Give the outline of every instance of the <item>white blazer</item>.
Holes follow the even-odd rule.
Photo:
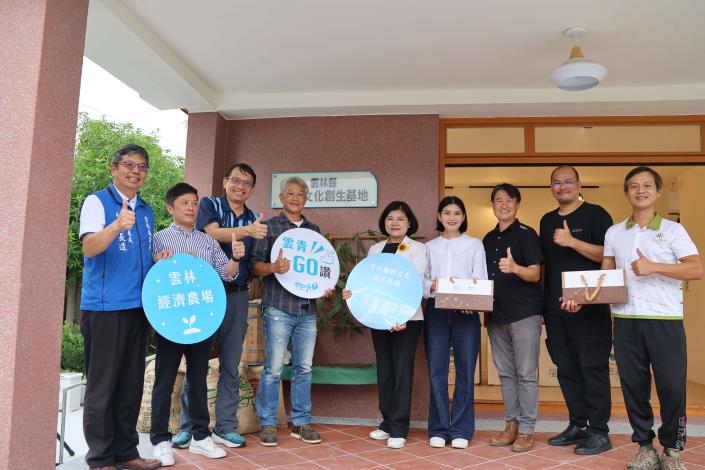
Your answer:
[[[402,242],[402,244],[407,245],[409,249],[403,252],[396,251],[396,254],[411,262],[421,277],[423,283],[423,277],[426,270],[427,263],[426,246],[422,243],[416,241],[406,236]],[[377,254],[381,253],[388,240],[385,240],[372,245],[369,249],[368,255]],[[423,312],[420,306],[413,316],[409,321],[423,320]]]

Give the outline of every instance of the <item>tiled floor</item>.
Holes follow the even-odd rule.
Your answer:
[[[561,448],[548,446],[545,441],[551,434],[539,433],[535,435],[537,442],[531,451],[520,454],[514,453],[508,448],[491,447],[487,443],[493,432],[477,431],[469,447],[464,450],[452,449],[449,444],[444,450],[429,447],[425,430],[412,429],[405,447],[400,450],[387,449],[384,441],[374,441],[368,438],[371,426],[315,425],[325,441],[316,445],[306,444],[290,437],[287,429],[279,431],[279,447],[268,447],[260,446],[257,435],[247,435],[247,446],[237,449],[228,449],[228,455],[225,459],[211,460],[182,450],[178,451],[175,470],[209,470],[274,468],[285,469],[410,469],[418,470],[460,468],[497,469],[501,468],[544,469],[552,468],[609,470],[626,468],[626,463],[638,449],[626,435],[611,435],[613,449],[598,456],[582,457],[574,454],[571,447]],[[705,438],[688,438],[687,450],[682,454],[682,460],[690,470],[705,470]]]

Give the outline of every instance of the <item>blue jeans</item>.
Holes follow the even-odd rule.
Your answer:
[[[265,347],[265,363],[258,390],[256,404],[261,426],[276,426],[280,383],[285,353],[290,342],[292,355],[291,398],[292,407],[291,418],[294,426],[309,424],[311,420],[311,401],[312,363],[317,331],[317,318],[315,314],[292,315],[273,307],[264,306],[263,323]]]
[[[454,310],[436,309],[434,301],[430,298],[424,318],[424,335],[431,387],[428,426],[429,437],[440,437],[446,440],[460,438],[471,440],[475,429],[474,404],[474,374],[480,346],[480,325],[478,313],[464,314]],[[452,409],[449,413],[448,376],[451,344],[453,348],[456,373],[456,378]]]

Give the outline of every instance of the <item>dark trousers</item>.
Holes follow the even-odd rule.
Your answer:
[[[666,448],[684,449],[686,438],[686,386],[687,364],[686,338],[682,320],[665,320],[631,319],[615,318],[615,338],[614,347],[621,385],[629,420],[633,430],[632,441],[642,444],[650,444],[655,436],[653,429],[653,411],[649,401],[651,393],[651,377],[650,368],[653,369],[656,389],[659,400],[662,425],[658,431],[659,442]]]
[[[142,396],[144,376],[144,363],[147,334],[147,325],[143,310],[139,308],[119,311],[82,311],[81,330],[84,340],[84,350],[87,375],[87,382],[84,403],[83,421],[84,435],[89,448],[85,459],[90,468],[110,466],[117,462],[127,461],[139,457],[137,447],[139,440],[136,427]]]
[[[157,346],[155,370],[155,380],[152,395],[152,407],[150,439],[153,445],[170,440],[172,436],[168,429],[170,415],[171,397],[181,359],[185,354],[186,360],[186,376],[189,382],[188,401],[190,408],[190,414],[191,430],[196,440],[202,440],[210,435],[209,426],[210,417],[207,402],[207,389],[206,380],[208,372],[209,357],[213,342],[214,336],[200,342],[192,344],[183,344],[175,343],[157,334]]]
[[[248,327],[248,299],[249,293],[245,290],[227,294],[226,312],[222,323],[216,335],[217,347],[219,355],[219,376],[215,406],[216,421],[213,431],[221,435],[235,432],[240,424],[236,415],[240,400],[239,390],[240,380],[238,368],[243,350],[243,343],[245,339]],[[182,410],[180,422],[180,430],[184,432],[194,432],[189,416],[190,410],[188,399],[190,387],[188,378],[185,379],[181,396]]]
[[[460,438],[471,440],[475,429],[474,402],[474,375],[480,344],[480,323],[478,314],[466,314],[452,310],[436,309],[434,299],[429,299],[424,317],[424,335],[430,382],[430,399],[428,423],[429,437],[440,437],[446,440]],[[453,348],[456,376],[452,410],[449,413],[448,379],[450,352],[451,344]]]
[[[379,401],[379,409],[384,419],[378,428],[397,438],[407,438],[410,420],[411,396],[415,357],[418,340],[421,331],[422,321],[408,321],[404,330],[397,332],[371,329],[371,333],[377,361],[377,377]]]
[[[607,434],[611,409],[611,394],[609,376],[609,359],[612,343],[612,329],[610,314],[597,314],[566,316],[554,315],[549,313],[544,316],[547,335],[546,343],[548,351],[553,362],[557,367],[558,380],[569,411],[570,424],[582,428],[587,426],[589,432]]]

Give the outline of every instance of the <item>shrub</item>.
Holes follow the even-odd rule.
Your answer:
[[[85,367],[83,343],[83,336],[81,335],[79,325],[68,322],[63,325],[61,352],[61,371],[73,371],[85,374]]]

